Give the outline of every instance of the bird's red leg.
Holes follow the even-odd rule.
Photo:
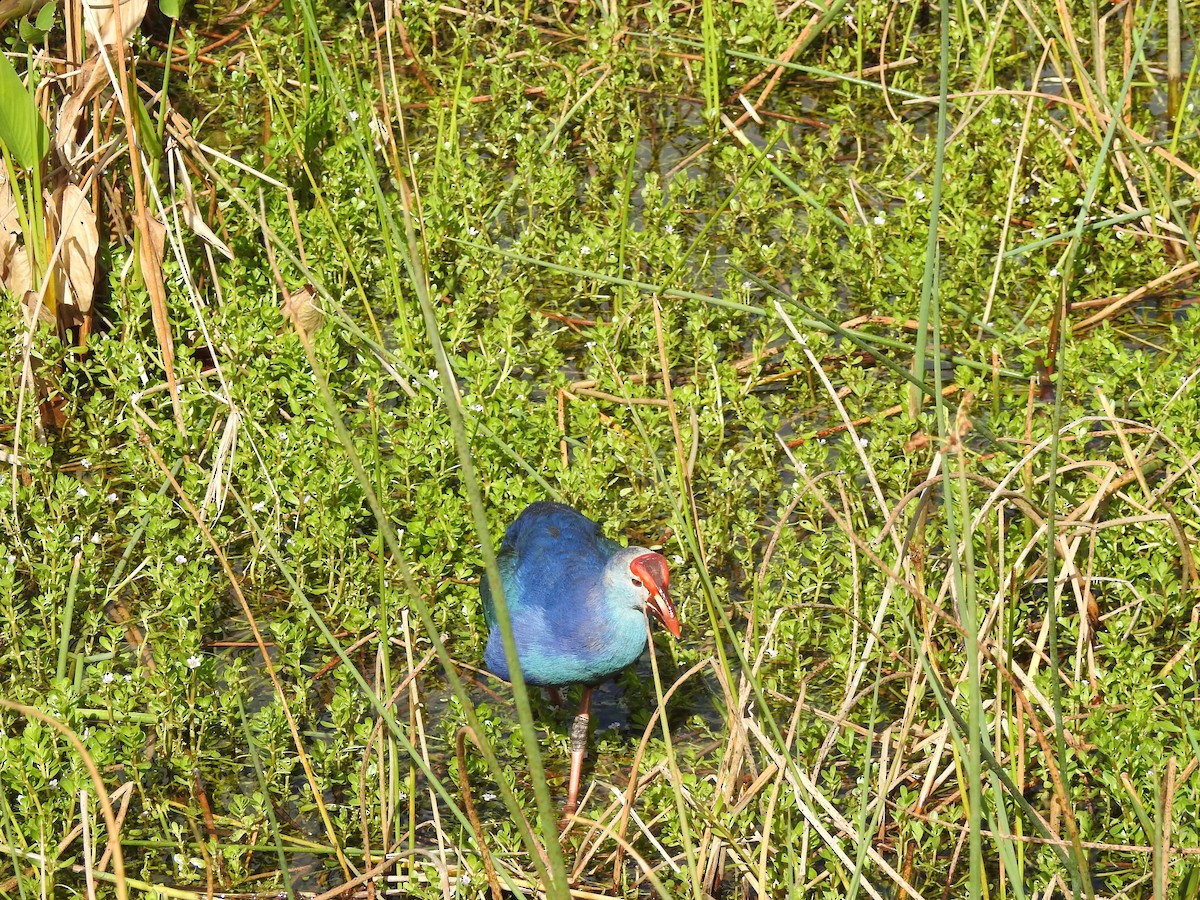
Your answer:
[[[568,787],[568,795],[564,810],[564,819],[574,815],[578,806],[578,797],[581,780],[583,762],[586,751],[590,718],[592,688],[586,685],[583,689],[580,707],[571,727],[571,768]]]

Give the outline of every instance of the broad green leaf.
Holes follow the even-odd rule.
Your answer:
[[[31,94],[7,57],[0,53],[0,141],[12,155],[17,164],[26,169],[33,169],[48,152],[49,134]]]

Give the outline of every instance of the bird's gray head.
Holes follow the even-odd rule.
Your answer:
[[[681,626],[669,594],[669,573],[667,561],[661,554],[638,547],[629,547],[616,552],[606,567],[604,578],[607,596],[618,609],[624,607],[634,610],[640,615],[647,611],[655,617],[677,638],[681,633]]]

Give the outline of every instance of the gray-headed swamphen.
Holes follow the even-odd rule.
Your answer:
[[[564,814],[570,816],[576,812],[584,754],[586,747],[593,686],[635,662],[647,645],[646,612],[653,614],[677,638],[682,630],[670,597],[667,560],[658,553],[638,547],[623,547],[602,535],[597,524],[565,504],[544,501],[530,504],[506,530],[497,559],[521,671],[527,684],[555,687],[583,684],[581,704],[571,730],[572,762]],[[484,665],[500,679],[511,679],[490,589],[485,576],[481,582],[481,592],[489,634],[484,657]]]

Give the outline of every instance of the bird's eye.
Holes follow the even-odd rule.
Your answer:
[[[642,587],[643,585],[642,581],[636,577],[631,579],[634,586],[638,587]]]

